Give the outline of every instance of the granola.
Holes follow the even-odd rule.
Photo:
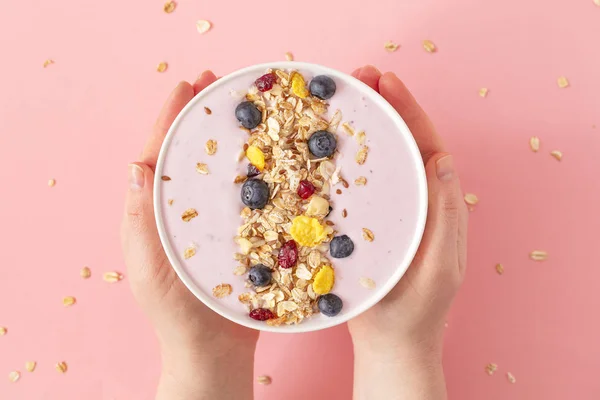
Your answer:
[[[329,244],[336,233],[328,216],[331,210],[331,193],[333,186],[340,184],[347,188],[349,183],[340,176],[340,168],[335,165],[336,149],[319,149],[325,156],[316,156],[309,140],[315,132],[335,147],[337,131],[342,119],[341,111],[337,110],[328,118],[328,103],[310,93],[306,79],[297,71],[268,70],[245,95],[246,102],[240,105],[244,112],[238,118],[249,134],[243,150],[255,173],[246,177],[237,176],[235,183],[242,183],[242,198],[249,196],[240,214],[242,221],[234,238],[240,249],[233,257],[238,262],[233,271],[235,276],[243,276],[248,273],[247,291],[237,297],[250,313],[251,318],[265,322],[271,326],[297,324],[319,311],[318,298],[331,292],[335,284],[335,267],[328,257]],[[345,122],[342,129],[349,135],[354,135],[354,129]],[[363,146],[362,163],[366,161],[367,147]],[[267,193],[262,185],[255,181],[265,182],[268,187]]]

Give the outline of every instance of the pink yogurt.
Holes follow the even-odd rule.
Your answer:
[[[421,157],[413,137],[402,119],[379,94],[352,77],[322,66],[295,62],[280,62],[249,67],[222,78],[196,96],[179,115],[171,127],[161,150],[156,170],[155,189],[155,212],[161,240],[171,263],[186,286],[209,307],[230,320],[255,329],[280,332],[302,332],[327,328],[347,321],[375,304],[393,288],[410,264],[421,239],[426,217],[427,191],[425,175]],[[271,327],[262,322],[250,319],[246,309],[237,299],[238,295],[251,290],[244,286],[247,276],[234,276],[233,269],[238,265],[233,256],[239,249],[233,239],[241,222],[240,211],[244,206],[239,198],[241,185],[232,183],[236,175],[246,173],[247,160],[238,163],[238,156],[247,137],[234,116],[235,108],[256,78],[270,68],[299,71],[308,82],[313,76],[326,74],[336,81],[337,91],[329,101],[329,117],[338,109],[342,111],[342,122],[350,122],[356,131],[365,131],[369,154],[365,165],[355,163],[355,155],[359,147],[355,139],[344,132],[340,125],[336,163],[350,186],[347,190],[341,184],[331,187],[332,212],[329,217],[338,232],[350,236],[356,245],[350,258],[332,259],[336,274],[333,291],[345,302],[342,312],[333,318],[317,314],[297,325]],[[212,297],[212,288],[221,283],[230,283],[234,289],[232,295],[222,299]],[[200,215],[189,222],[182,222],[181,215],[187,208],[195,208]],[[203,148],[208,139],[217,141],[218,149],[215,155],[208,156]],[[360,277],[367,277],[376,281],[376,289],[369,290],[359,284]],[[374,242],[366,242],[362,237],[362,228],[369,228],[375,235]],[[183,256],[185,249],[193,243],[196,247],[196,256],[186,260]],[[208,163],[209,175],[201,175],[195,169],[197,162]],[[364,175],[368,182],[366,186],[355,186],[354,179]],[[160,180],[163,175],[170,176],[170,181]],[[209,107],[213,114],[208,115],[203,107]],[[342,217],[342,209],[347,209],[347,218]],[[339,187],[341,195],[334,193]]]

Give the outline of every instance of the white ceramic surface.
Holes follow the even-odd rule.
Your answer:
[[[346,322],[374,305],[390,291],[404,274],[415,254],[423,233],[427,211],[427,187],[422,159],[409,129],[397,113],[378,93],[349,75],[318,65],[295,62],[275,62],[244,68],[218,80],[196,96],[183,110],[172,125],[162,146],[157,165],[154,196],[156,221],[162,242],[170,262],[185,285],[212,310],[237,323],[258,330],[278,332],[307,332],[326,328]],[[343,113],[342,121],[350,121],[357,131],[365,130],[370,151],[367,162],[360,166],[353,160],[359,145],[340,128],[338,132],[338,156],[336,162],[350,186],[347,190],[340,185],[333,188],[331,196],[334,209],[330,216],[339,234],[348,234],[355,242],[355,250],[350,258],[332,260],[337,275],[333,292],[343,299],[344,309],[335,318],[317,314],[297,325],[268,326],[265,322],[252,320],[244,307],[237,299],[238,295],[250,290],[244,287],[245,276],[234,276],[232,270],[238,265],[232,256],[238,249],[233,239],[241,222],[239,213],[243,206],[240,199],[240,185],[233,185],[233,178],[245,170],[247,162],[238,163],[237,158],[247,137],[234,117],[234,109],[241,100],[232,95],[232,91],[242,94],[269,68],[297,70],[309,81],[313,76],[324,74],[334,79],[337,85],[336,94],[330,99],[329,116],[338,108]],[[212,288],[221,282],[233,285],[233,294],[223,300],[212,297]],[[186,223],[181,220],[182,211],[190,207],[198,210],[199,216]],[[204,147],[209,138],[218,141],[218,152],[212,156],[205,154]],[[373,290],[364,289],[357,280],[364,276],[375,280],[377,287]],[[183,258],[184,249],[192,244],[197,246],[197,255],[187,260]],[[207,163],[211,174],[204,176],[195,171],[196,162]],[[371,229],[376,236],[373,242],[363,241],[362,227]],[[369,182],[362,188],[352,184],[357,176],[366,176]],[[342,209],[348,209],[348,218],[341,218]],[[171,177],[171,181],[161,181],[163,174]],[[343,195],[334,194],[337,187],[343,189]],[[211,116],[205,113],[204,106],[212,110]]]

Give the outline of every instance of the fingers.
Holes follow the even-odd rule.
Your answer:
[[[421,153],[425,164],[427,164],[432,155],[444,151],[444,146],[432,123],[429,118],[400,79],[394,73],[388,72],[379,78],[378,86],[380,94],[392,105],[405,121],[412,133],[416,141]]]
[[[202,91],[205,88],[217,80],[217,78],[213,72],[211,71],[204,71],[198,78],[194,84],[193,83],[194,95],[195,95]]]
[[[160,266],[165,263],[166,257],[161,244],[154,217],[153,194],[153,184],[154,174],[152,169],[146,164],[138,162],[128,165],[128,176],[129,186],[126,197],[125,210],[121,228],[122,243],[127,265],[131,268],[136,268],[136,271],[129,271],[130,274],[142,279],[153,279],[162,273],[168,273],[169,268],[161,270]]]
[[[367,66],[357,69],[351,75],[360,80],[369,86],[373,89],[379,92],[379,81],[382,75],[380,71],[375,67],[371,65],[367,65]]]
[[[153,131],[144,148],[141,155],[141,161],[153,168],[155,167],[159,152],[163,141],[171,125],[179,113],[194,96],[194,88],[187,82],[180,82],[170,95],[164,105],[154,126]]]
[[[437,153],[431,157],[426,166],[426,170],[429,192],[429,208],[425,232],[423,237],[423,241],[419,250],[419,257],[423,259],[431,257],[432,263],[425,262],[426,265],[433,265],[435,269],[447,267],[449,271],[459,272],[461,263],[459,247],[466,239],[466,219],[467,211],[462,196],[459,179],[454,166],[453,156],[446,153]],[[431,270],[432,275],[439,272]]]

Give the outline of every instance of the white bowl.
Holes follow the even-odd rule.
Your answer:
[[[156,168],[154,199],[157,226],[166,254],[179,277],[194,295],[214,311],[241,325],[264,331],[297,333],[325,329],[348,321],[376,304],[395,286],[410,265],[422,238],[427,212],[427,186],[423,162],[418,148],[406,124],[386,100],[368,86],[348,75],[320,65],[296,62],[274,62],[245,68],[219,79],[192,99],[172,124],[161,149]],[[233,239],[240,224],[239,212],[243,206],[239,196],[240,185],[233,185],[233,178],[241,167],[236,159],[248,134],[240,130],[234,115],[235,106],[242,100],[233,98],[230,91],[244,93],[268,68],[300,71],[307,79],[322,74],[330,76],[337,84],[337,92],[330,100],[329,116],[339,107],[346,122],[350,114],[352,123],[358,130],[365,129],[370,150],[366,164],[360,166],[353,160],[359,144],[339,129],[338,164],[342,166],[342,174],[351,184],[342,195],[331,194],[335,209],[330,216],[340,234],[348,234],[355,243],[355,252],[347,259],[332,259],[336,273],[336,282],[332,292],[338,294],[344,302],[343,312],[332,318],[317,313],[299,324],[274,327],[249,318],[247,311],[237,299],[239,294],[249,290],[244,287],[245,276],[233,276],[235,244]],[[212,288],[220,283],[230,283],[234,289],[233,294],[223,300],[212,297]],[[208,139],[217,139],[218,151],[214,156],[207,156],[203,148]],[[190,206],[198,210],[199,216],[186,223],[181,220],[181,213]],[[368,290],[358,283],[359,276],[375,279],[376,289]],[[210,175],[202,176],[195,171],[196,162],[206,162],[211,170]],[[184,249],[193,243],[197,248],[196,256],[186,260],[183,256]],[[362,228],[370,228],[376,236],[372,243],[362,239]],[[356,187],[352,182],[359,175],[367,176],[368,182],[364,187]],[[340,217],[342,208],[348,208],[348,218]],[[204,106],[212,108],[212,115],[205,114]],[[171,176],[171,181],[160,180],[163,175]]]

